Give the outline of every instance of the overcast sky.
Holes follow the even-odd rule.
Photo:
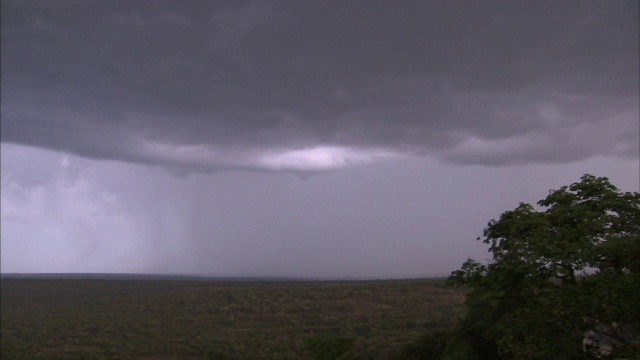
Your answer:
[[[234,276],[399,277],[449,274],[469,256],[482,260],[490,256],[477,240],[488,221],[522,202],[537,202],[551,189],[575,182],[585,173],[608,177],[623,191],[640,190],[639,1],[586,1],[379,1],[228,1],[92,0],[62,1],[2,0],[1,5],[1,272],[110,272],[199,273]]]

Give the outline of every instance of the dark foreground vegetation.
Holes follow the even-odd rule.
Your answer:
[[[453,330],[428,334],[407,348],[404,354],[406,359],[556,359],[640,359],[640,193],[622,193],[608,179],[585,175],[580,182],[553,191],[535,207],[524,203],[513,210],[503,213],[499,219],[490,221],[481,239],[487,245],[494,258],[486,265],[470,259],[447,280],[450,285],[471,287],[465,302],[468,312]]]
[[[174,280],[26,279],[3,278],[1,282],[1,359],[291,359],[379,359],[392,358],[407,344],[426,332],[447,329],[462,315],[464,295],[462,290],[445,287],[442,280],[413,280],[334,282]]]

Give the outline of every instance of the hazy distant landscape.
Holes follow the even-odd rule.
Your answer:
[[[2,313],[0,339],[3,359],[34,358],[39,359],[314,359],[323,351],[344,351],[346,358],[398,358],[403,347],[428,331],[450,328],[463,314],[464,291],[445,287],[442,279],[424,279],[369,281],[313,281],[199,278],[167,275],[39,274],[35,275],[3,274],[1,285]]]

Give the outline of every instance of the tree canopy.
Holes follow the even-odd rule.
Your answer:
[[[535,206],[523,202],[513,210],[504,212],[498,220],[490,220],[479,240],[488,245],[493,258],[485,264],[469,259],[448,278],[449,285],[469,287],[466,316],[442,343],[443,336],[439,334],[440,343],[433,346],[443,350],[434,358],[455,359],[546,359],[636,358],[640,352],[640,193],[621,192],[605,178],[586,174],[579,182],[553,190]]]

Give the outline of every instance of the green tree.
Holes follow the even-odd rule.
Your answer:
[[[607,178],[584,175],[579,182],[550,191],[546,198],[538,202],[538,208],[525,203],[489,222],[480,240],[488,245],[493,258],[487,265],[469,259],[449,277],[448,284],[469,286],[470,290],[466,300],[468,313],[451,336],[448,348],[444,350],[442,358],[461,358],[461,355],[447,356],[455,351],[465,351],[465,357],[519,359],[583,359],[597,357],[629,356],[634,359],[640,351],[640,193],[620,192]],[[589,352],[584,349],[585,334],[590,336],[592,348]]]

